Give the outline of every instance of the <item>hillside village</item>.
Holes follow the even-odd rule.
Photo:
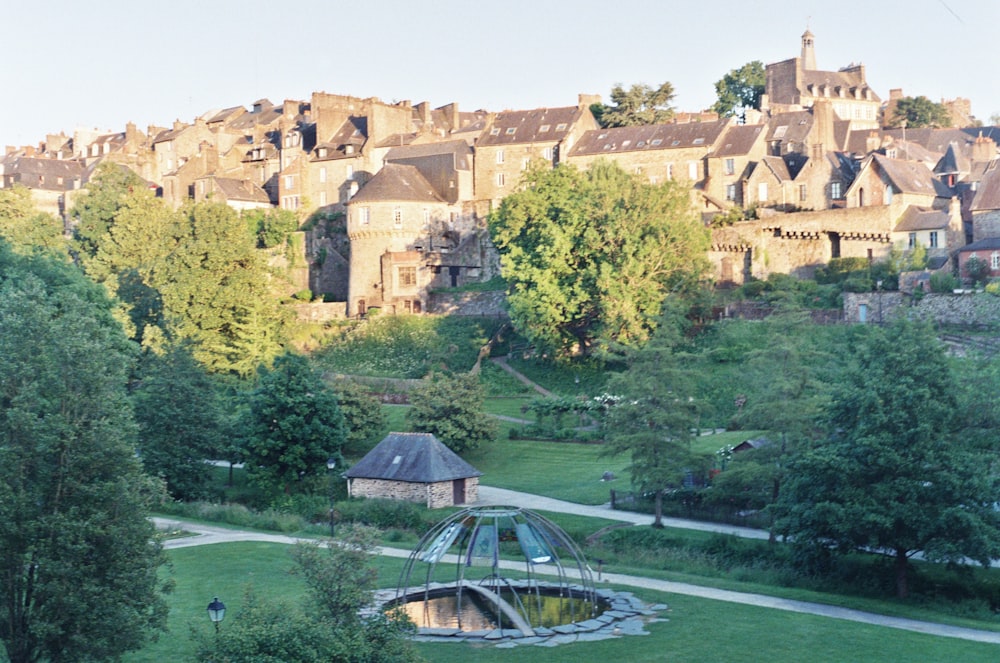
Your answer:
[[[672,179],[686,184],[706,223],[735,206],[751,212],[748,220],[712,225],[711,261],[719,284],[738,284],[776,272],[808,277],[818,267],[837,257],[883,258],[893,245],[906,249],[925,246],[931,269],[952,270],[975,254],[1000,276],[1000,127],[975,127],[967,99],[946,102],[955,129],[882,128],[903,90],[893,89],[885,100],[868,85],[863,64],[826,71],[818,68],[814,34],[802,34],[799,56],[766,65],[766,91],[759,111],[747,111],[745,117],[721,119],[714,113],[678,113],[672,123],[602,129],[589,108],[601,97],[581,93],[573,106],[519,110],[461,110],[456,102],[433,108],[428,102],[396,104],[316,91],[309,100],[256,101],[251,105],[208,111],[192,121],[141,130],[132,123],[119,133],[83,130],[50,136],[35,147],[7,147],[0,161],[0,187],[28,186],[39,208],[59,216],[71,227],[67,212],[99,163],[107,160],[132,169],[175,208],[190,200],[221,200],[237,210],[278,207],[311,219],[304,244],[308,265],[295,284],[340,304],[340,315],[355,316],[376,306],[386,312],[427,312],[430,290],[489,280],[499,267],[485,227],[488,214],[518,183],[529,163],[585,167],[602,158],[655,182]]]

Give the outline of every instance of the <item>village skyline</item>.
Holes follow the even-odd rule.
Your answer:
[[[507,2],[502,8],[469,6],[447,0],[420,9],[392,0],[369,2],[359,17],[337,3],[315,8],[309,21],[276,18],[264,2],[175,2],[169,14],[118,0],[104,0],[86,5],[57,2],[18,5],[5,13],[4,41],[9,52],[25,54],[20,63],[0,71],[0,86],[8,103],[0,105],[0,145],[34,145],[50,134],[85,128],[119,131],[127,124],[169,126],[176,120],[187,122],[208,111],[238,104],[249,108],[256,99],[306,99],[317,91],[394,101],[429,101],[434,107],[456,101],[463,110],[523,109],[571,105],[579,93],[607,95],[615,83],[673,84],[676,109],[695,113],[715,103],[714,81],[748,61],[777,62],[797,55],[799,37],[807,28],[816,35],[818,66],[829,71],[862,62],[873,90],[884,100],[894,88],[933,100],[970,98],[973,114],[984,123],[1000,111],[1000,89],[986,83],[981,71],[989,65],[990,29],[1000,17],[1000,6],[985,0],[927,0],[911,5],[904,16],[893,3],[848,1],[834,8],[825,3],[773,0],[763,3],[718,2],[709,16],[697,5],[650,7],[628,0],[616,4],[612,13],[602,2]]]

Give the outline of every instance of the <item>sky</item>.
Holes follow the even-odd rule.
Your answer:
[[[863,62],[870,87],[884,100],[892,87],[933,100],[971,98],[973,115],[985,121],[1000,111],[1000,53],[994,37],[1000,22],[1000,0],[719,0],[670,2],[666,0],[422,0],[329,0],[289,4],[262,0],[88,0],[34,0],[5,6],[0,23],[0,47],[6,55],[0,74],[0,145],[35,145],[51,133],[71,133],[78,127],[122,131],[130,120],[141,129],[190,121],[207,111],[241,105],[249,109],[255,100],[308,100],[315,91],[394,101],[430,102],[433,108],[457,101],[461,110],[503,110],[576,105],[578,93],[607,95],[615,84],[643,83],[655,87],[668,80],[675,89],[674,107],[681,111],[701,111],[716,102],[714,83],[729,71],[755,59],[767,64],[799,56],[801,35],[807,28],[814,34],[817,68],[828,71]]]

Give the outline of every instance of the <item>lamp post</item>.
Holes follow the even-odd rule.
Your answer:
[[[883,280],[877,280],[876,284],[877,288],[878,298],[878,321],[880,325],[883,323],[882,308],[882,290]]]
[[[329,516],[330,536],[332,539],[335,535],[335,512],[334,505],[333,482],[332,477],[329,481],[330,485],[329,487],[330,503]],[[331,475],[336,467],[336,458],[332,456],[328,458],[326,464],[329,476]]]
[[[210,619],[214,625],[216,633],[217,635],[219,631],[219,625],[224,619],[226,608],[224,603],[220,601],[218,597],[214,597],[212,602],[208,604],[207,611]]]

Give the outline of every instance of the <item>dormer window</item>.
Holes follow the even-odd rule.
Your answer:
[[[501,132],[500,128],[496,127],[492,127],[490,131],[490,135],[493,136],[498,136]]]
[[[539,132],[542,133],[548,132],[550,128],[550,124],[544,124],[539,127]]]
[[[558,123],[556,127],[556,131],[559,132],[564,131],[566,130],[568,125],[565,123]]]
[[[516,132],[516,127],[510,127],[506,129],[505,134],[508,135],[514,135]]]
[[[693,140],[693,144],[695,145],[699,145],[704,144],[705,140],[703,137],[698,137]]]

